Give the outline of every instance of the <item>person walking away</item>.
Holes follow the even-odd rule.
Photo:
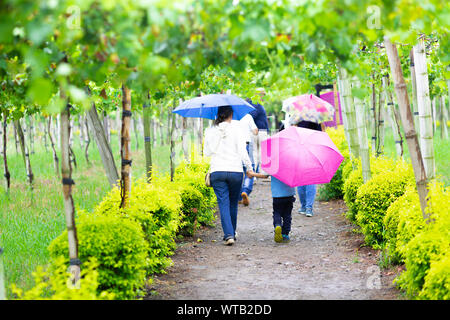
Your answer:
[[[271,176],[271,192],[273,200],[273,215],[274,237],[274,241],[278,243],[286,243],[290,242],[290,238],[289,234],[291,230],[292,213],[293,205],[295,201],[295,188],[289,186],[273,176]],[[269,175],[258,173],[250,173],[251,176],[259,178],[268,178]]]
[[[266,112],[264,107],[259,103],[255,104],[254,105],[250,99],[246,99],[255,109],[250,112],[250,114],[253,118],[256,125],[258,129],[258,134],[255,138],[253,153],[255,161],[255,172],[260,172],[261,158],[261,141],[262,141],[268,138],[268,134],[269,126]],[[258,88],[257,91],[261,98],[262,99],[266,94],[264,88]]]
[[[313,208],[315,200],[316,192],[316,185],[307,185],[303,186],[297,186],[297,190],[300,201],[301,206],[298,212],[307,216],[308,217],[312,217],[314,214]],[[307,121],[301,121],[295,125],[301,127],[319,131],[322,131],[322,126],[318,123]]]
[[[242,128],[248,154],[250,159],[252,163],[252,170],[255,171],[255,166],[253,154],[253,137],[258,135],[258,129],[251,115],[247,113],[239,122]],[[246,206],[248,206],[250,202],[249,197],[252,191],[254,178],[249,178],[248,176],[244,176],[241,192],[239,200],[239,203],[243,203]],[[244,172],[248,171],[244,166]]]
[[[218,108],[218,113],[214,125],[205,131],[204,156],[211,157],[210,168],[210,181],[216,195],[218,203],[221,221],[221,225],[224,233],[223,239],[226,245],[233,245],[235,241],[238,209],[238,203],[243,177],[243,163],[247,170],[247,174],[253,173],[252,166],[246,147],[241,128],[238,123],[232,123],[233,111],[232,106],[223,106]]]

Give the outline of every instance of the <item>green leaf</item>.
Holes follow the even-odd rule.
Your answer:
[[[365,90],[362,88],[352,88],[352,94],[353,96],[358,98],[362,100],[365,98],[366,94],[366,90]]]
[[[28,90],[28,95],[36,104],[41,105],[46,105],[51,97],[53,89],[53,85],[51,81],[47,79],[43,78],[40,78],[33,80],[29,89]]]

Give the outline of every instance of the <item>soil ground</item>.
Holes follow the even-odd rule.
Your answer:
[[[313,217],[307,217],[298,213],[299,202],[297,197],[292,214],[291,242],[286,244],[275,243],[273,239],[272,208],[272,199],[270,195],[270,182],[258,180],[250,197],[251,202],[249,206],[239,205],[236,243],[232,246],[224,246],[222,239],[223,235],[218,216],[215,228],[204,228],[198,231],[193,239],[184,239],[179,245],[173,258],[173,265],[167,270],[167,274],[155,276],[146,299],[214,299],[240,300],[259,299],[348,299],[355,300],[376,299],[391,300],[400,298],[399,292],[394,288],[392,281],[398,271],[397,269],[382,270],[377,265],[378,252],[363,246],[363,236],[353,231],[355,227],[348,222],[342,214],[347,209],[343,201],[316,202]]]

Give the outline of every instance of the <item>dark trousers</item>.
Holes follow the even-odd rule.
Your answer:
[[[289,197],[273,198],[273,223],[274,227],[278,225],[282,226],[282,234],[288,235],[291,230],[292,213],[293,205],[295,201],[294,195]]]

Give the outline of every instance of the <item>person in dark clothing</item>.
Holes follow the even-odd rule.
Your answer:
[[[292,213],[293,205],[295,201],[295,188],[290,187],[275,177],[271,176],[271,190],[273,201],[273,215],[274,237],[274,241],[278,243],[286,243],[290,242],[290,238],[289,234],[291,230]],[[269,175],[251,172],[248,176],[260,178],[268,178]]]
[[[322,131],[321,125],[318,123],[313,122],[309,121],[301,121],[295,125],[298,127],[301,127],[310,129],[318,131]]]
[[[307,217],[311,217],[314,215],[313,208],[314,203],[316,194],[316,185],[306,185],[297,187],[297,191],[300,199],[301,207],[298,212],[301,214],[305,214]],[[322,131],[321,125],[317,123],[308,121],[301,121],[295,125],[298,127],[301,127],[318,131]]]
[[[246,99],[247,102],[253,106],[256,110],[251,111],[250,114],[253,118],[256,125],[258,129],[258,135],[255,139],[254,147],[253,152],[255,164],[255,172],[259,172],[261,161],[261,141],[262,141],[268,138],[269,125],[266,112],[264,108],[260,103],[254,104],[250,99]],[[258,88],[257,90],[262,99],[265,95],[265,92],[263,88]]]
[[[250,114],[253,118],[258,130],[266,130],[266,132],[269,128],[269,125],[266,112],[263,106],[259,103],[255,104],[249,99],[245,100],[255,108],[255,110],[251,111]]]

